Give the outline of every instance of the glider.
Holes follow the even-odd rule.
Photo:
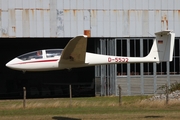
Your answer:
[[[88,36],[84,35],[77,36],[70,40],[64,49],[49,49],[39,50],[27,53],[19,56],[13,59],[6,64],[6,66],[10,68],[15,70],[26,71],[45,71],[56,70],[69,69],[83,67],[93,66],[97,65],[114,64],[138,63],[148,63],[153,62],[158,63],[168,61],[172,61],[173,52],[174,46],[175,33],[169,30],[165,30],[165,31],[156,32],[155,34],[156,38],[155,38],[151,49],[149,54],[147,56],[143,57],[135,57],[115,56],[98,54],[86,52],[87,42],[87,37]]]

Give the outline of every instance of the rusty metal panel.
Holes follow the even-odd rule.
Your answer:
[[[8,25],[9,23],[8,28],[8,36],[11,37],[15,37],[16,35],[16,29],[15,16],[15,11],[16,10],[13,9],[9,10],[9,18]]]
[[[117,31],[116,29],[118,29],[116,28],[120,26],[116,26],[117,24],[117,17],[118,11],[112,10],[110,12],[110,17],[109,15],[110,19],[110,26],[109,33],[110,33],[109,37],[113,37],[118,36]]]
[[[70,10],[70,36],[76,36],[77,34],[77,26],[78,28],[76,21],[77,23],[77,16],[76,11],[78,10]],[[66,24],[65,23],[65,25],[66,25]]]
[[[84,24],[81,24],[84,22],[84,18],[83,13],[84,15],[83,10],[79,10],[75,13],[77,13],[77,29],[78,27],[77,32],[78,36],[79,35],[83,33],[84,28]]]
[[[161,11],[157,10],[155,12],[155,20],[154,18],[155,24],[154,23],[155,26],[155,30],[153,31],[161,31]],[[153,25],[152,23],[151,25]]]
[[[50,9],[49,0],[42,0],[43,4],[43,9]]]
[[[31,3],[29,0],[23,0],[23,9],[29,9],[29,7]]]
[[[103,3],[103,9],[105,10],[109,10],[110,8],[110,1],[108,0],[104,0]]]
[[[22,16],[23,24],[23,28],[22,26],[23,30],[23,37],[29,37],[30,36],[29,32],[30,33],[29,29],[30,30],[29,15],[29,10],[25,9],[25,11],[24,9],[22,14],[23,18]]]
[[[136,37],[142,36],[142,30],[143,32],[142,27],[143,29],[142,24],[143,22],[142,11],[136,11],[135,22],[135,27],[136,25],[135,29],[135,33]]]
[[[30,9],[35,9],[36,7],[36,0],[29,0],[30,3],[29,6]]]
[[[83,5],[84,1],[82,0],[77,0],[77,8],[75,9],[83,9]],[[86,9],[86,8],[85,7],[85,9]]]
[[[64,37],[64,12],[63,7],[64,9],[64,3],[63,5],[64,1],[65,0],[57,0],[57,5],[56,3],[57,7],[56,14],[57,21],[56,19],[57,23],[56,22],[57,26],[57,32],[56,30],[57,33],[57,37]],[[49,19],[51,19],[50,17]],[[49,31],[51,31],[50,29]]]
[[[123,0],[122,3],[124,11],[125,10],[131,9],[130,8],[130,0]]]
[[[64,0],[63,3],[64,9],[70,9],[70,0]]]
[[[85,10],[83,11],[84,13],[83,19],[84,21],[84,30],[88,31],[89,29],[90,31],[90,10]],[[83,31],[82,32],[83,34]]]
[[[168,6],[167,4],[168,10],[173,10],[174,8],[174,0],[167,0],[167,2]]]
[[[136,8],[136,0],[130,0],[132,1],[128,1],[130,2],[129,5],[129,9],[131,10],[135,10]]]
[[[110,0],[110,4],[109,2],[110,6],[110,10],[117,10],[117,4],[118,6],[117,1],[118,0]]]
[[[8,10],[8,0],[1,0],[1,4],[0,5],[1,5],[1,9],[4,10]]]
[[[148,4],[149,4],[148,8],[150,9],[148,10],[153,10],[155,7],[155,1],[157,0],[149,0]]]
[[[168,16],[167,11],[161,11],[161,30],[167,30],[168,28]]]
[[[77,9],[77,1],[75,0],[70,0],[70,4],[71,2],[70,7],[72,9]]]
[[[71,25],[70,27],[71,21],[71,19],[70,10],[64,10],[63,14],[64,12],[64,37],[70,37],[71,35],[70,33],[71,29]]]
[[[117,8],[118,10],[122,10],[123,8],[123,0],[117,0]]]
[[[16,0],[16,8],[18,9],[22,9],[23,8],[23,4],[22,0]]]
[[[136,9],[138,9],[142,10],[143,8],[143,0],[136,0],[135,5],[136,3]]]
[[[148,12],[147,10],[143,10],[145,11],[142,11],[142,36],[149,36],[151,32],[149,34],[149,29],[150,31],[153,30],[154,31],[154,22],[152,27],[152,25],[150,25],[152,21],[153,23],[154,21],[154,11],[150,11]]]
[[[104,10],[103,13],[103,20],[104,18],[103,23],[103,37],[109,37],[110,35],[110,30],[109,32],[110,28],[110,15],[109,10]]]
[[[0,19],[1,17],[0,22],[0,37],[2,37],[2,10],[0,10]],[[0,4],[1,2],[1,0],[0,0]]]
[[[143,0],[142,2],[143,6],[143,10],[148,10],[149,6],[148,8],[148,0]]]
[[[65,0],[57,0],[57,5],[56,3],[57,7],[58,10],[63,10],[64,6],[63,1]],[[50,2],[50,1],[49,0],[49,2]]]
[[[123,24],[123,11],[122,10],[120,11],[121,10],[117,11],[116,12],[117,17],[116,15],[117,19],[117,23],[116,21],[117,26],[116,24],[116,29],[114,30],[118,31],[115,33],[117,33],[117,37],[122,37],[123,35],[123,28],[124,30],[123,26],[124,22]]]
[[[180,0],[174,0],[174,10],[179,10],[180,9],[179,4],[180,6]]]
[[[100,37],[104,37],[103,30],[104,32],[104,25],[103,21],[104,23],[103,12],[102,10],[98,10],[97,13],[97,36]]]
[[[37,10],[37,15],[36,13],[37,17],[36,16],[37,20],[37,37],[43,37],[43,24],[44,26],[43,20],[44,22],[43,18],[44,14],[43,16],[43,10]]]
[[[58,9],[58,6],[57,8],[57,37],[63,37],[64,35],[64,13],[63,9]],[[50,19],[49,17],[48,19]],[[47,20],[47,22],[48,22],[48,21]]]
[[[123,17],[122,15],[123,19],[123,26],[122,27],[123,31],[122,35],[123,33],[123,37],[129,37],[129,29],[130,25],[129,27],[130,23],[129,25],[130,19],[130,15],[129,17],[130,14],[128,10],[124,10],[123,13]]]
[[[15,2],[17,1],[13,0],[8,0],[8,8],[10,9],[14,9],[16,4]],[[1,1],[2,0],[0,0],[0,1]]]
[[[84,30],[84,35],[87,35],[87,37],[91,37],[91,31],[89,30]]]
[[[97,35],[97,11],[95,10],[91,10],[91,36],[96,37]]]
[[[16,10],[15,13],[16,18],[15,16],[16,22],[16,37],[23,37],[23,31],[22,26],[23,28],[22,21],[22,10]]]
[[[161,0],[155,0],[154,7],[155,10],[160,10],[161,8]]]
[[[4,11],[2,11],[1,14],[1,20],[2,24],[1,33],[2,37],[8,37],[8,18],[9,20],[8,12]]]
[[[92,0],[84,0],[84,9],[91,9],[91,3],[90,5],[91,1]]]
[[[50,37],[50,11],[48,10],[44,10],[44,16],[43,20],[44,18],[43,32],[43,36],[46,37]],[[62,36],[61,35],[61,37],[62,37]]]
[[[174,13],[174,20],[175,18],[174,22],[175,26],[174,24],[174,31],[176,34],[176,36],[180,36],[180,32],[179,34],[180,28],[180,11],[178,9],[177,11],[173,11]]]
[[[36,36],[37,32],[37,28],[36,30],[37,26],[36,15],[36,10],[29,10],[29,15],[30,29],[30,37],[36,37],[37,35]]]
[[[130,29],[129,27],[129,33],[131,36],[135,36],[136,31],[135,33],[136,29],[136,24],[135,26],[136,23],[135,18],[136,18],[135,14],[136,16],[135,11],[129,11],[129,25]]]
[[[154,23],[156,22],[155,19],[155,12],[153,11],[148,11],[150,12],[146,11],[148,12],[149,15],[148,16],[149,20],[148,25],[149,25],[149,29],[147,29],[146,29],[143,25],[144,31],[145,33],[146,31],[147,30],[147,32],[149,31],[149,33],[148,33],[146,33],[145,37],[146,35],[150,37],[154,36],[155,28],[156,24]],[[143,19],[145,19],[145,16],[147,13],[144,13]],[[144,36],[144,33],[143,34]]]
[[[168,0],[162,0],[161,3],[161,7],[162,5],[161,10],[167,10],[168,8]],[[172,0],[172,1],[173,1],[174,0]]]
[[[167,19],[168,21],[167,22],[169,31],[170,30],[174,30],[174,18],[173,11],[166,11],[169,12],[166,14],[168,14]]]
[[[99,9],[103,10],[104,6],[103,8],[103,2],[105,1],[101,0],[97,0],[97,8],[95,9]]]
[[[97,0],[91,0],[91,4],[90,2],[91,6],[90,4],[91,8],[92,9],[97,9]]]
[[[50,0],[50,36],[52,37],[56,37],[57,35],[57,0]]]
[[[41,1],[43,0],[36,0],[36,7],[38,10],[43,8],[43,1],[45,0]]]

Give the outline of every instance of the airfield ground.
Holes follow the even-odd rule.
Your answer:
[[[113,97],[98,97],[76,98],[72,98],[71,100],[68,98],[43,99],[27,99],[26,104],[26,108],[23,108],[23,100],[0,100],[0,120],[37,120],[97,120],[101,119],[110,120],[152,120],[180,120],[180,101],[175,100],[173,101],[169,101],[168,105],[165,104],[165,101],[150,101],[144,100],[149,98],[151,96],[126,96],[122,97],[122,104],[120,107],[118,97],[111,96]]]

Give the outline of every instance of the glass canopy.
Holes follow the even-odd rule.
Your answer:
[[[24,61],[26,60],[39,59],[46,58],[59,57],[61,54],[63,49],[49,49],[45,50],[40,50],[27,53],[17,57],[18,58]]]

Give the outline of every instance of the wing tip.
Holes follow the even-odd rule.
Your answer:
[[[77,36],[87,38],[89,36],[85,35],[79,35]]]

